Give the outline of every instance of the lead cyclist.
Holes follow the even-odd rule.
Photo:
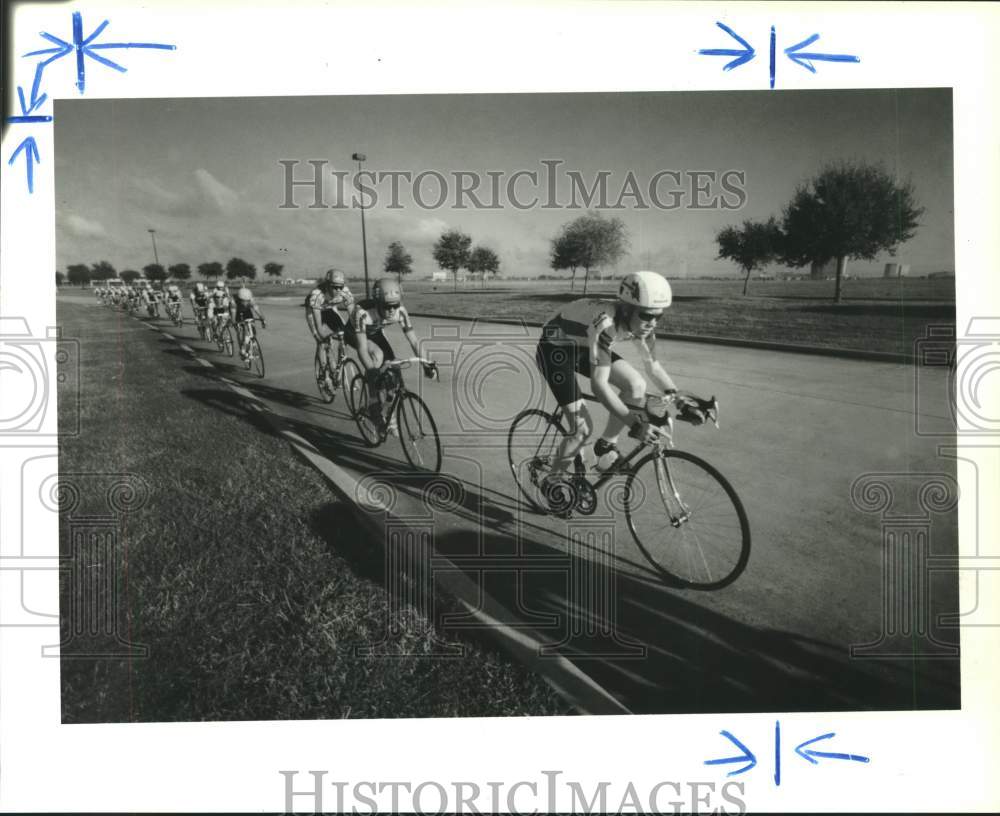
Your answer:
[[[650,423],[646,409],[647,379],[668,398],[677,394],[677,387],[655,356],[655,331],[658,321],[673,301],[670,283],[660,274],[650,271],[631,272],[621,280],[616,304],[610,304],[581,299],[567,305],[549,319],[543,327],[536,354],[536,361],[565,417],[568,428],[542,486],[543,495],[550,499],[563,483],[577,455],[593,434],[593,419],[577,384],[577,374],[590,378],[593,394],[609,413],[607,425],[593,446],[601,471],[613,467],[620,455],[617,444],[620,434],[628,427],[632,436],[645,443],[655,442],[662,432]],[[634,346],[642,363],[645,377],[613,350],[614,345],[627,342]],[[688,419],[704,422],[706,416],[699,406],[691,405]]]

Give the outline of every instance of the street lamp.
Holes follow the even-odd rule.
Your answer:
[[[158,257],[155,240],[155,229],[151,228],[147,230],[151,235],[152,243],[154,254],[154,260],[157,265],[159,265]]]
[[[364,199],[362,194],[361,201],[361,219],[362,233],[365,286],[366,300],[370,297],[369,275],[368,268],[366,239],[365,222],[365,212]],[[358,171],[359,177],[362,170],[362,162],[366,160],[365,154],[356,152],[352,154],[352,160],[358,161]]]

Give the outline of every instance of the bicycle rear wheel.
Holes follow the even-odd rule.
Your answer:
[[[261,347],[257,337],[251,337],[249,343],[249,347],[250,361],[252,368],[259,377],[264,377],[265,373],[264,361]]]
[[[359,373],[355,376],[351,386],[351,390],[355,401],[354,417],[360,433],[366,444],[370,447],[378,446],[384,440],[381,428],[382,423],[375,416],[373,412],[374,407],[369,400],[369,394],[364,375]]]
[[[400,399],[397,411],[397,424],[401,443],[406,457],[411,466],[417,469],[432,472],[439,472],[441,465],[441,446],[435,422],[425,402],[416,394],[406,391]]]
[[[736,580],[746,567],[750,553],[751,535],[746,512],[736,492],[719,471],[698,457],[683,451],[669,450],[650,454],[639,461],[630,472],[626,482],[623,503],[629,528],[639,548],[665,581],[682,587],[711,590],[724,587]]]
[[[549,471],[566,431],[563,425],[552,415],[538,409],[528,409],[515,416],[508,435],[508,459],[512,474],[521,493],[538,512],[548,514],[548,504],[541,490],[542,481]]]
[[[348,358],[344,360],[341,371],[341,384],[344,392],[346,404],[351,415],[354,416],[356,409],[355,403],[357,395],[352,391],[352,385],[355,381],[356,377],[362,373],[360,367],[355,360]]]

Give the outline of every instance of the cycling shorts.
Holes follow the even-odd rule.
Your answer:
[[[366,335],[366,339],[374,343],[383,352],[383,361],[394,360],[396,359],[394,352],[390,344],[383,331],[380,330],[374,333]],[[345,339],[348,344],[358,350],[358,335],[351,326],[348,326],[345,332]]]
[[[577,382],[577,373],[590,379],[592,371],[589,349],[575,340],[566,336],[558,326],[546,324],[543,328],[536,352],[536,362],[559,406],[569,405],[583,398]],[[622,357],[612,351],[611,356],[612,364]]]

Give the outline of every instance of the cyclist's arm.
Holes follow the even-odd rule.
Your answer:
[[[411,326],[402,330],[405,337],[409,344],[414,356],[418,357],[420,356],[417,336],[412,326]]]
[[[638,341],[647,379],[651,381],[665,393],[673,392],[678,390],[672,379],[662,366],[655,356],[655,336],[651,336],[647,341]]]

